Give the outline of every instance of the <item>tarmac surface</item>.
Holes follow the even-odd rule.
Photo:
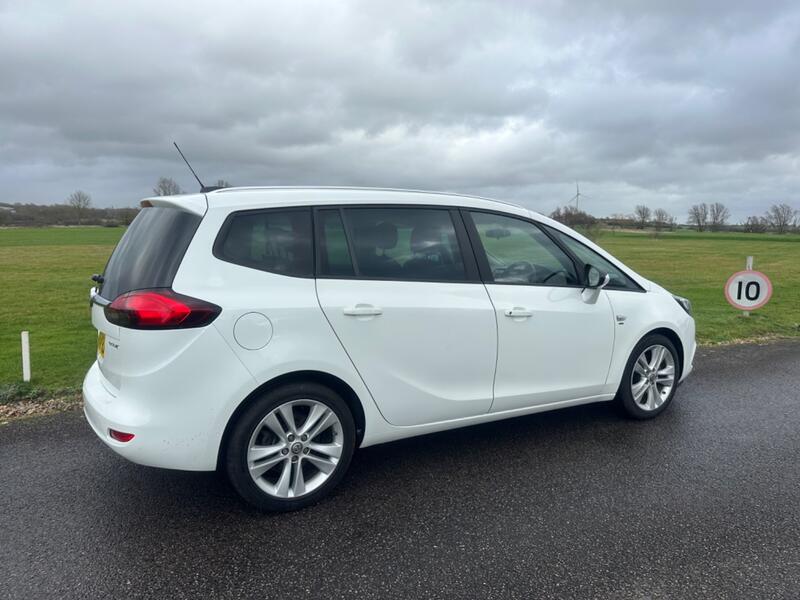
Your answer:
[[[668,410],[654,421],[634,422],[619,417],[611,403],[573,408],[412,439],[358,451],[339,491],[316,506],[291,514],[260,514],[241,502],[222,475],[159,470],[134,465],[115,455],[97,439],[79,412],[14,422],[0,428],[0,598],[409,598],[799,598],[800,586],[800,343],[782,343],[702,349],[695,369]]]

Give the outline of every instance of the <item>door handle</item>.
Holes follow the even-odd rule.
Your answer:
[[[381,308],[366,304],[358,304],[351,307],[347,307],[343,309],[343,315],[360,317],[365,316],[376,316],[381,315],[383,311]]]
[[[505,310],[504,314],[508,317],[513,318],[527,318],[533,316],[533,312],[527,309],[520,307],[513,307],[515,308]]]

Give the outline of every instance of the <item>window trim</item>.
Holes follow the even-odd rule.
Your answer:
[[[315,262],[314,275],[315,278],[345,278],[350,279],[358,276],[358,268],[353,258],[353,251],[352,244],[347,233],[347,226],[340,206],[313,206],[312,211],[314,230],[314,237],[313,241]],[[353,271],[353,275],[339,275],[335,276],[329,275],[324,276],[320,275],[323,262],[322,258],[324,229],[321,224],[321,218],[319,213],[326,211],[337,213],[342,224],[344,234],[351,265]]]
[[[212,248],[212,255],[219,260],[240,267],[274,275],[302,279],[314,279],[317,266],[316,254],[314,250],[315,245],[315,223],[312,212],[312,207],[307,205],[287,206],[271,208],[263,208],[234,211],[227,215],[215,238]],[[251,265],[233,261],[225,257],[222,251],[222,245],[234,219],[240,216],[263,214],[267,213],[298,212],[306,211],[309,217],[311,252],[311,265],[310,274],[293,274],[281,273]]]
[[[482,283],[475,255],[464,224],[460,214],[460,207],[445,205],[437,205],[409,203],[354,203],[350,204],[312,205],[315,227],[315,257],[322,251],[321,236],[316,225],[319,211],[326,210],[339,210],[354,270],[354,275],[329,275],[321,273],[319,267],[321,260],[315,260],[315,279],[338,280],[384,281],[423,283],[469,284]],[[362,275],[355,255],[349,223],[344,212],[349,209],[398,209],[411,210],[415,209],[436,210],[448,213],[455,231],[457,244],[463,261],[466,279],[417,279],[393,277],[374,277]]]
[[[554,232],[560,233],[586,249],[593,254],[597,254],[601,258],[615,266],[626,279],[633,287],[620,287],[609,283],[604,289],[611,291],[643,293],[647,291],[641,286],[623,270],[611,260],[600,255],[594,250],[574,237],[565,232],[556,229],[551,226],[541,223],[540,228],[544,230],[546,234],[569,253],[581,266],[581,272],[583,273],[587,264],[579,257],[567,246],[562,242]]]
[[[582,264],[572,252],[547,232],[543,225],[533,219],[519,215],[481,208],[466,208],[462,207],[461,211],[474,249],[482,278],[485,284],[519,286],[565,288],[580,289],[586,289],[585,274],[582,269]],[[519,282],[501,282],[495,281],[480,235],[470,213],[474,212],[489,214],[519,220],[530,224],[537,228],[561,250],[571,261],[579,279],[579,284],[574,284],[529,283]]]

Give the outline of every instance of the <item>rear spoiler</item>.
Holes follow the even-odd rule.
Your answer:
[[[202,193],[195,193],[170,196],[162,196],[146,198],[140,201],[141,208],[152,207],[159,207],[176,208],[202,216],[205,214],[208,208],[208,203],[206,195]]]

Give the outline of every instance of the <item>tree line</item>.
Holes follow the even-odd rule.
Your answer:
[[[687,225],[700,232],[729,230],[753,233],[764,233],[771,231],[780,234],[792,232],[800,232],[800,212],[786,203],[774,204],[761,216],[751,216],[739,224],[729,224],[731,212],[722,202],[694,204],[688,211]],[[609,217],[597,218],[572,206],[559,207],[550,214],[551,218],[571,227],[584,230],[603,226],[613,228],[652,229],[656,231],[673,230],[679,226],[676,218],[663,208],[652,209],[645,205],[637,205],[631,214],[618,213]]]
[[[93,206],[91,195],[83,190],[76,190],[69,195],[62,204],[45,205],[17,203],[13,204],[0,202],[0,226],[48,226],[52,225],[67,226],[78,225],[107,226],[111,227],[129,225],[138,212],[139,207],[109,208],[100,208]],[[169,196],[183,193],[182,188],[170,177],[160,177],[153,189],[153,194],[157,196]],[[231,187],[227,181],[219,180],[214,184],[221,187]]]

